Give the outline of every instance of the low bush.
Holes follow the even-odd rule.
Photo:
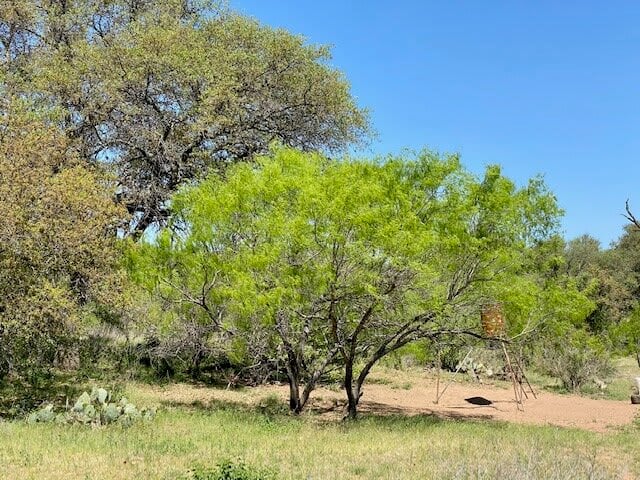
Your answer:
[[[260,400],[257,406],[259,411],[263,414],[267,416],[274,416],[285,415],[289,413],[289,409],[288,406],[281,398],[274,394],[270,394]]]
[[[606,349],[598,339],[583,331],[576,331],[567,337],[544,346],[539,362],[543,370],[548,374],[560,380],[564,388],[573,392],[578,392],[587,384],[601,381],[611,376],[614,370],[610,357]]]

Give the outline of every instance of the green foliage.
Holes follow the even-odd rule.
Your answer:
[[[277,476],[268,470],[260,470],[250,466],[241,461],[227,460],[219,463],[215,468],[194,467],[183,480],[275,480]]]
[[[636,308],[622,321],[610,329],[610,335],[613,341],[620,350],[627,354],[635,354],[640,367],[640,307],[636,306]]]
[[[432,347],[428,342],[422,341],[417,341],[401,348],[392,353],[387,360],[396,368],[401,368],[415,366],[425,366],[433,359],[432,350],[431,352]]]
[[[357,106],[341,73],[329,66],[330,50],[229,11],[222,2],[203,0],[17,0],[0,4],[0,289],[0,380],[37,384],[52,366],[71,370],[84,360],[101,358],[98,325],[125,330],[127,346],[132,324],[154,328],[137,348],[140,358],[163,376],[181,372],[197,379],[228,376],[230,385],[241,377],[252,382],[287,376],[292,387],[291,407],[299,412],[315,384],[340,367],[352,402],[359,398],[360,388],[372,365],[390,353],[410,355],[422,363],[433,360],[432,345],[441,341],[443,364],[453,369],[461,359],[459,343],[450,338],[464,332],[477,332],[478,307],[485,301],[501,301],[508,317],[507,334],[518,342],[529,360],[544,350],[545,367],[573,390],[608,369],[604,345],[609,341],[621,352],[635,352],[640,363],[640,252],[637,231],[630,227],[609,251],[588,235],[566,243],[555,234],[561,209],[539,176],[521,188],[491,165],[479,179],[464,170],[457,155],[440,155],[426,151],[410,158],[389,158],[375,162],[351,160],[335,161],[303,151],[340,151],[368,136],[368,114]],[[116,232],[141,234],[150,224],[164,221],[171,211],[175,218],[154,239],[130,247],[128,261],[132,275],[148,292],[132,289],[122,273]],[[300,149],[276,148],[251,164],[234,165],[268,152],[272,142]]]
[[[586,320],[589,329],[596,334],[601,334],[614,327],[623,320],[633,308],[637,301],[633,292],[635,281],[633,277],[632,268],[627,257],[629,253],[622,250],[628,248],[622,243],[608,250],[602,250],[597,240],[587,236],[583,236],[568,242],[565,253],[567,272],[583,285],[590,285],[590,297],[595,301],[595,307]]]
[[[0,72],[3,66],[12,73],[6,84],[22,96],[49,100],[48,107],[57,112],[56,121],[75,141],[85,160],[115,168],[119,182],[118,197],[134,215],[131,226],[139,235],[152,222],[166,219],[168,198],[181,184],[201,177],[210,171],[221,171],[230,163],[249,159],[256,153],[265,153],[270,142],[277,141],[306,150],[341,150],[368,135],[368,113],[357,107],[344,76],[329,65],[330,53],[327,47],[306,44],[304,39],[280,29],[269,28],[210,2],[171,0],[112,0],[108,2],[23,0],[1,8],[0,24]]]
[[[268,416],[276,416],[285,414],[289,411],[286,406],[278,395],[272,394],[265,397],[260,400],[257,406],[258,411]]]
[[[554,344],[553,338],[575,335],[574,330],[585,330],[598,341],[604,342],[618,353],[627,354],[640,352],[640,343],[636,319],[638,296],[637,288],[640,268],[637,232],[632,228],[627,228],[619,240],[610,249],[602,249],[599,242],[586,234],[566,243],[558,238],[549,243],[537,246],[531,260],[530,276],[555,285],[555,292],[548,296],[541,313],[550,318],[545,329],[538,329],[539,343],[546,343],[548,348]]]
[[[443,346],[440,350],[440,366],[444,369],[452,372],[456,371],[458,366],[462,361],[469,349],[459,343],[457,344]]]
[[[386,355],[418,339],[454,334],[468,328],[477,329],[477,308],[485,298],[507,299],[531,315],[556,291],[541,282],[516,280],[527,266],[521,252],[543,239],[555,226],[559,212],[552,196],[538,179],[520,190],[495,167],[488,168],[485,178],[479,181],[463,169],[457,157],[424,152],[413,159],[389,159],[379,163],[349,160],[338,162],[280,147],[269,157],[258,158],[256,164],[231,167],[224,180],[212,175],[196,187],[187,188],[173,198],[173,228],[163,229],[153,241],[132,246],[129,255],[130,270],[137,281],[175,305],[175,319],[188,318],[216,327],[222,335],[234,340],[241,355],[281,359],[293,387],[299,383],[312,386],[331,366],[341,365],[358,390],[373,364]],[[362,365],[354,378],[352,368]]]
[[[612,280],[604,286],[610,287],[605,290],[608,300],[606,304],[607,312],[612,312],[606,325],[609,333],[616,346],[624,353],[634,353],[637,357],[640,366],[640,308],[638,302],[640,298],[640,234],[634,226],[626,229],[616,244],[607,252],[605,268]]]
[[[51,367],[58,354],[71,349],[76,338],[82,334],[86,318],[100,306],[105,309],[115,308],[119,301],[124,282],[123,272],[119,268],[120,254],[115,236],[116,228],[124,213],[113,201],[109,178],[82,164],[69,148],[68,141],[43,121],[32,118],[33,114],[19,109],[4,118],[0,128],[0,208],[3,213],[0,220],[0,379],[8,374],[25,375]]]
[[[117,402],[112,399],[111,393],[104,389],[94,387],[90,393],[83,392],[72,407],[64,412],[56,413],[53,404],[47,404],[27,416],[27,423],[46,423],[53,422],[61,424],[82,424],[97,427],[116,423],[127,427],[138,421],[150,421],[155,415],[155,409],[144,408],[139,409],[128,401],[124,396]]]

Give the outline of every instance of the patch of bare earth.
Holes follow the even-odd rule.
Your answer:
[[[463,382],[450,384],[438,404],[435,404],[436,388],[435,380],[426,376],[411,375],[411,383],[399,388],[392,385],[372,383],[365,385],[359,411],[382,415],[398,414],[411,415],[434,415],[444,418],[497,420],[517,423],[571,427],[601,432],[631,424],[640,410],[638,406],[622,401],[593,399],[576,395],[556,394],[544,391],[536,391],[537,399],[530,395],[524,402],[522,411],[516,407],[513,390],[507,382],[499,382],[495,385]],[[288,389],[287,385],[274,385],[244,389],[240,391],[225,390],[185,385],[172,385],[167,387],[149,387],[148,394],[162,403],[176,405],[199,405],[213,407],[217,404],[231,403],[255,407],[268,395],[276,395],[286,401]],[[319,388],[312,395],[310,409],[327,419],[341,419],[344,409],[344,392],[335,389]],[[464,400],[474,397],[481,397],[489,401],[490,405],[475,405]]]
[[[363,410],[376,411],[390,409],[409,414],[430,414],[450,418],[463,418],[467,417],[498,420],[521,423],[573,427],[600,432],[613,428],[630,424],[633,420],[638,408],[628,402],[592,399],[574,395],[560,395],[547,392],[536,392],[537,399],[531,395],[524,401],[522,410],[518,409],[514,399],[514,392],[509,389],[477,384],[451,384],[436,406],[435,402],[435,385],[416,386],[408,390],[393,390],[381,385],[372,385],[367,388],[363,397]],[[491,402],[491,405],[474,405],[464,400],[472,397],[481,397]]]

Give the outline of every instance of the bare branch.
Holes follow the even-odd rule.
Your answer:
[[[628,198],[625,203],[625,207],[626,213],[622,215],[630,222],[639,230],[640,230],[640,220],[637,219],[632,212],[630,208],[629,202]]]

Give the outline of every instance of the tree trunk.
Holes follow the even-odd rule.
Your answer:
[[[337,348],[333,348],[329,353],[322,364],[316,368],[312,375],[310,375],[306,381],[300,400],[300,411],[305,407],[310,397],[311,392],[315,389],[317,383],[325,372],[327,368],[330,364],[335,356],[337,352]]]
[[[383,356],[377,352],[365,365],[355,381],[355,385],[354,386],[353,371],[353,362],[348,362],[348,364],[345,368],[345,389],[347,393],[348,403],[347,414],[345,418],[354,419],[357,417],[357,408],[359,401],[363,394],[362,387],[373,365]]]
[[[300,394],[300,379],[292,381],[290,377],[289,382],[290,391],[289,400],[289,406],[292,413],[297,414],[301,413],[310,398],[310,393],[315,389],[315,382],[309,381]]]
[[[193,379],[197,380],[201,380],[201,365],[203,358],[204,360],[204,355],[202,351],[198,351],[193,357],[191,366],[188,370]]]
[[[322,372],[315,372],[307,381],[305,384],[301,394],[300,393],[300,378],[295,382],[290,382],[290,408],[293,413],[298,414],[302,412],[308,401],[311,393],[315,388],[318,379]]]
[[[300,404],[301,411],[306,405],[310,397],[311,392],[315,389],[317,378],[320,376],[315,374],[307,381],[303,390],[301,399]]]
[[[289,407],[292,413],[298,414],[301,412],[302,408],[299,391],[299,383],[290,377],[289,380],[289,388],[290,392],[289,397]]]
[[[287,375],[289,383],[289,407],[291,411],[296,414],[300,413],[303,406],[300,397],[300,374],[296,357],[294,353],[289,350],[287,353]]]
[[[348,399],[347,413],[345,417],[344,416],[344,420],[355,420],[357,417],[357,407],[358,401],[356,396],[352,392]],[[349,390],[351,390],[350,387]]]
[[[409,339],[396,342],[391,346],[383,345],[376,350],[365,364],[357,378],[354,386],[353,369],[354,360],[350,358],[345,359],[345,390],[347,395],[348,403],[347,414],[343,419],[355,419],[357,416],[357,408],[360,399],[363,393],[362,387],[373,366],[387,354],[409,343]]]
[[[637,362],[639,368],[640,366],[640,348],[636,353],[636,358]]]
[[[354,420],[357,416],[357,408],[360,397],[359,385],[353,386],[353,359],[348,359],[345,363],[345,371],[344,386],[346,393],[348,402],[347,405],[347,412],[343,420]]]

